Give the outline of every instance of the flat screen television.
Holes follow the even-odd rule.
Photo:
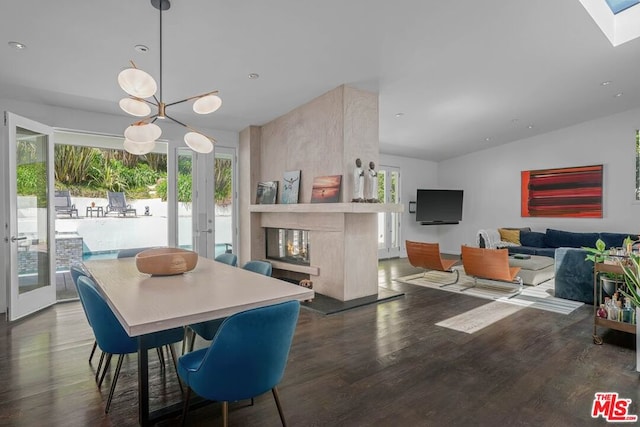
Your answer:
[[[416,221],[420,222],[424,225],[449,224],[458,224],[462,219],[463,197],[463,190],[420,189],[418,188],[416,202]]]

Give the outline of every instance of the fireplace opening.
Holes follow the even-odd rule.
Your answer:
[[[266,258],[294,264],[305,265],[310,265],[309,256],[309,232],[306,230],[300,230],[276,228],[265,228],[266,238]]]

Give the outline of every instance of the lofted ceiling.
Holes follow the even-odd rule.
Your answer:
[[[171,9],[163,14],[164,38],[163,96],[166,103],[215,89],[219,89],[224,106],[211,116],[196,117],[186,106],[174,109],[175,117],[195,126],[233,131],[265,123],[342,84],[380,93],[380,152],[438,161],[631,109],[640,107],[640,38],[613,47],[578,0],[553,1],[497,0],[442,2],[418,0],[172,0]],[[124,129],[132,120],[116,105],[124,94],[117,84],[116,75],[132,61],[159,80],[159,12],[146,0],[57,0],[4,0],[0,5],[0,97],[119,115]],[[9,47],[10,40],[25,43],[27,49],[17,50]],[[146,54],[133,49],[138,43],[150,47]],[[259,79],[248,79],[249,73],[259,73]]]

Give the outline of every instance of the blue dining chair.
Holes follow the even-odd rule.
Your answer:
[[[135,257],[138,253],[144,250],[149,249],[151,248],[149,247],[141,247],[139,248],[134,248],[122,249],[118,251],[117,256],[118,259],[123,258]]]
[[[218,329],[224,320],[224,319],[217,319],[196,324],[190,325],[187,327],[193,332],[189,333],[185,333],[185,345],[188,340],[189,342],[189,351],[193,351],[195,343],[196,335],[201,336],[204,340],[211,341],[215,335]],[[264,261],[250,261],[244,264],[243,269],[271,277],[272,269],[271,263]],[[224,255],[233,255],[237,261],[236,255],[230,254],[221,254]]]
[[[270,262],[257,260],[252,260],[244,264],[242,268],[246,270],[250,271],[267,276],[271,276],[272,272],[272,266]]]
[[[109,393],[104,413],[108,413],[123,361],[124,355],[138,352],[138,337],[130,337],[121,325],[98,290],[93,280],[85,276],[79,276],[77,286],[82,301],[84,301],[84,308],[100,349],[108,355],[103,373],[98,385],[101,385],[109,365],[111,356],[115,354],[119,356]],[[174,365],[177,373],[177,366],[172,344],[182,340],[183,328],[175,328],[165,331],[149,334],[150,348],[157,348],[167,345],[174,361]]]
[[[78,278],[84,276],[88,276],[88,273],[81,267],[73,264],[70,268],[70,273],[72,281],[75,286],[77,291],[77,284]],[[94,338],[94,341],[90,355],[89,359],[89,363],[91,363],[93,357],[97,346],[97,342]],[[81,295],[78,291],[78,294],[81,304],[82,305],[86,316],[86,309],[84,309],[84,302]],[[87,321],[91,327],[90,321],[87,315]]]
[[[235,314],[225,319],[215,336],[210,346],[181,356],[178,361],[178,373],[187,386],[183,407],[183,426],[187,416],[191,391],[206,399],[222,402],[223,424],[227,427],[228,409],[228,402],[249,399],[271,390],[283,425],[287,425],[280,402],[277,387],[283,376],[298,318],[300,305],[298,301],[288,301],[282,303],[253,309]]]
[[[215,257],[215,261],[221,262],[230,265],[234,267],[237,267],[237,255],[230,253],[224,253]]]

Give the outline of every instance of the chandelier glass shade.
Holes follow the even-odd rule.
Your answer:
[[[193,111],[198,114],[209,114],[218,110],[222,104],[222,100],[218,95],[218,91],[212,91],[169,103],[163,102],[162,94],[162,12],[170,8],[170,0],[151,0],[152,6],[159,10],[160,22],[160,79],[158,85],[150,74],[137,68],[131,60],[131,67],[120,72],[117,79],[120,86],[129,96],[120,100],[119,105],[122,110],[133,116],[143,118],[129,126],[124,131],[125,140],[124,145],[125,150],[133,154],[145,154],[151,151],[155,146],[155,141],[162,135],[162,129],[154,123],[159,119],[167,119],[188,129],[184,137],[185,143],[194,151],[205,154],[212,151],[215,139],[200,132],[167,114],[167,108],[184,102],[193,101]],[[158,91],[160,96],[155,96]]]

